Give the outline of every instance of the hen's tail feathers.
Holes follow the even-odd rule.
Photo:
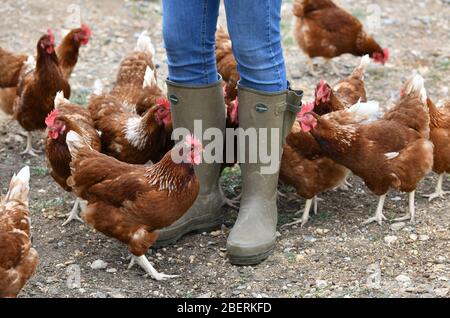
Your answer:
[[[72,158],[76,157],[78,153],[78,151],[85,147],[89,147],[89,146],[83,139],[80,135],[73,131],[69,131],[67,134],[66,138],[66,142],[70,151]]]
[[[156,52],[155,48],[149,35],[147,31],[143,31],[139,37],[137,41],[137,44],[135,50],[137,52],[142,52],[150,54],[154,57]]]
[[[66,103],[69,103],[69,99],[68,101],[64,96],[64,92],[63,91],[59,91],[56,95],[54,101],[54,106],[55,108],[59,108],[62,105]]]
[[[405,83],[403,91],[404,91],[404,94],[412,97],[416,97],[420,98],[422,102],[426,105],[427,101],[427,94],[423,77],[416,71],[414,71],[413,74],[409,80]]]
[[[352,113],[356,123],[367,124],[375,121],[380,119],[384,115],[380,108],[379,102],[375,101],[369,101],[367,102],[359,102],[345,110]]]
[[[103,94],[104,89],[102,81],[100,79],[96,79],[98,80],[95,80],[93,90],[93,95],[95,95],[99,96]]]
[[[366,71],[371,62],[370,56],[368,55],[364,55],[361,59],[360,65],[352,72],[352,77],[355,77],[361,80],[363,80]]]
[[[144,76],[143,87],[143,88],[148,87],[152,87],[156,85],[157,85],[155,74],[154,70],[152,70],[148,65]]]
[[[13,176],[11,180],[9,189],[7,194],[4,200],[5,202],[14,201],[18,201],[22,203],[28,203],[29,186],[30,176],[30,168],[27,166],[23,167],[18,174]]]

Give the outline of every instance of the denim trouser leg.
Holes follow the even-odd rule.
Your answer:
[[[233,45],[233,52],[238,63],[238,69],[241,76],[241,80],[240,84],[245,87],[268,92],[275,92],[287,89],[286,71],[282,48],[280,23],[281,19],[281,6],[282,0],[224,0],[227,16],[228,28]]]
[[[224,0],[227,14],[228,28],[233,44],[233,52],[238,63],[238,69],[241,75],[241,86],[268,92],[277,92],[287,89],[286,72],[282,48],[280,23],[281,19],[281,0]],[[217,71],[215,57],[215,34],[219,10],[220,0],[163,0],[163,33],[167,54],[167,60],[169,68],[169,80],[180,83],[204,85],[213,83],[217,81]]]
[[[177,83],[205,85],[214,83],[218,81],[215,53],[215,34],[219,12],[220,0],[163,0],[163,35],[165,46],[167,53],[167,61],[169,69],[169,80]]]

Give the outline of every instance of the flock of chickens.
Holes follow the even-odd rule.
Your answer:
[[[31,131],[46,129],[45,153],[52,177],[64,190],[75,193],[77,200],[64,225],[74,220],[84,221],[99,231],[126,244],[131,254],[131,265],[137,264],[156,280],[173,277],[156,271],[144,255],[157,238],[157,230],[169,226],[184,214],[198,197],[199,185],[193,167],[201,161],[202,144],[193,136],[188,136],[183,143],[175,145],[171,138],[172,129],[171,108],[163,90],[158,85],[154,60],[155,51],[147,32],[141,33],[135,49],[122,61],[113,90],[107,92],[97,80],[86,108],[70,102],[70,76],[78,60],[80,47],[88,44],[91,34],[90,27],[83,25],[68,33],[57,48],[51,30],[37,41],[37,55],[15,55],[0,48],[0,107],[14,117],[28,134],[25,153],[35,156],[38,151],[32,148]],[[296,37],[300,46],[309,57],[323,56],[328,59],[347,53],[362,57],[360,65],[348,76],[333,86],[322,80],[317,85],[314,101],[304,104],[287,139],[281,164],[280,181],[294,187],[299,195],[307,200],[302,218],[294,223],[306,224],[312,205],[317,212],[317,194],[338,187],[348,188],[347,176],[351,172],[363,179],[368,188],[380,198],[375,217],[368,219],[365,224],[384,221],[383,206],[389,188],[410,194],[409,214],[398,219],[415,221],[414,197],[417,184],[432,170],[439,174],[439,182],[430,200],[445,196],[442,186],[445,174],[450,172],[450,101],[438,109],[427,95],[423,78],[415,73],[399,88],[400,97],[393,107],[381,108],[377,102],[368,101],[363,77],[371,59],[384,64],[389,56],[388,50],[382,48],[366,33],[358,20],[328,0],[296,0],[293,12],[297,16]],[[28,207],[30,169],[26,167],[12,178],[9,190],[0,202],[0,297],[16,297],[39,263],[38,253],[31,247],[30,218]],[[240,78],[229,37],[223,28],[218,28],[216,50],[218,69],[224,80],[224,94],[228,127],[239,127],[237,85]],[[186,159],[178,165],[171,160],[172,151]],[[79,208],[83,212],[81,220],[78,213]]]

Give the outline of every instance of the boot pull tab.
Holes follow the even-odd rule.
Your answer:
[[[179,103],[179,99],[175,94],[174,96],[173,94],[169,96],[169,99],[172,103],[172,105],[177,105]]]

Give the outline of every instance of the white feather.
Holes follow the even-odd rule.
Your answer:
[[[33,55],[29,55],[25,63],[24,62],[25,72],[26,73],[30,72],[36,68],[36,61]]]
[[[367,55],[364,55],[361,59],[360,66],[358,66],[364,70],[366,70],[369,65],[370,65],[371,61],[370,56],[366,54]]]
[[[413,73],[412,78],[409,85],[406,86],[405,93],[408,94],[415,92],[419,95],[422,102],[426,103],[427,99],[427,93],[425,87],[425,82],[423,77],[415,70]]]
[[[25,199],[21,195],[28,196],[30,176],[30,170],[29,166],[24,166],[26,167],[22,168],[18,174],[14,174],[11,180],[10,187],[3,202],[7,202],[13,200],[23,198],[21,199]]]
[[[26,167],[22,168],[15,178],[21,181],[21,182],[28,183],[30,179],[30,170],[29,166],[24,166]]]
[[[80,135],[73,131],[69,131],[67,134],[66,138],[66,142],[68,146],[70,152],[73,157],[81,147],[87,146],[86,145],[83,141],[82,137]]]
[[[93,94],[98,96],[103,94],[103,84],[101,80],[100,79],[96,79],[94,83],[94,87]]]
[[[388,152],[390,153],[386,153],[384,154],[387,159],[387,160],[391,160],[397,158],[399,156],[399,152]]]
[[[363,124],[367,124],[375,121],[381,118],[383,114],[380,109],[379,102],[375,101],[362,102],[358,101],[359,102],[345,110],[348,112],[354,113],[355,121]]]
[[[139,37],[137,41],[137,44],[135,50],[137,52],[142,52],[151,54],[153,57],[155,54],[155,48],[149,35],[147,31],[143,31]]]
[[[56,95],[54,101],[54,106],[55,108],[59,108],[62,104],[67,103],[70,101],[66,99],[65,99],[63,91],[59,91]]]
[[[148,65],[144,76],[143,88],[148,87],[152,87],[156,85],[156,79],[154,70],[152,70]]]

